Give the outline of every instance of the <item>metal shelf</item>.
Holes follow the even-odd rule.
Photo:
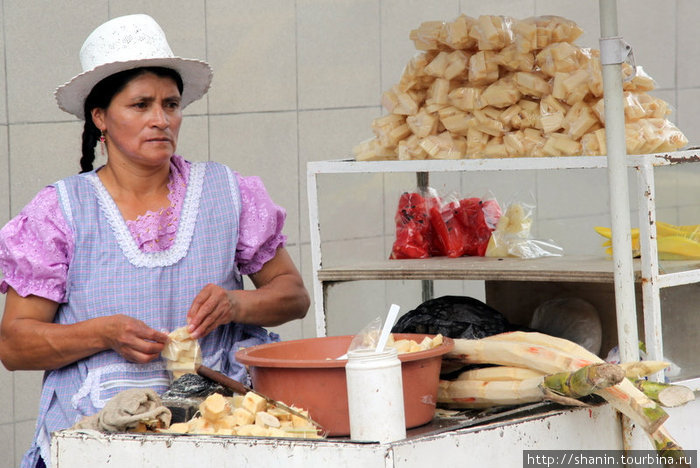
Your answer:
[[[370,280],[474,280],[497,281],[555,281],[589,283],[612,283],[614,265],[610,257],[578,256],[544,257],[536,259],[468,257],[452,258],[436,257],[424,259],[386,260],[322,268],[318,270],[318,279],[322,282],[336,282]],[[659,274],[664,278],[674,278],[674,283],[684,284],[700,281],[700,276],[696,276],[690,274],[700,274],[700,261],[674,261],[665,263],[677,273]],[[640,259],[634,259],[635,281],[641,283],[642,276]],[[677,278],[685,278],[683,283]]]
[[[511,158],[437,160],[419,160],[357,161],[350,159],[344,159],[307,162],[307,174],[358,173],[413,172],[493,171],[542,170],[565,169],[589,169],[606,168],[608,161],[606,156],[572,156],[568,157],[545,157]],[[673,165],[686,162],[700,162],[700,148],[676,152],[640,155],[629,155],[626,160],[628,167],[638,167],[644,165],[649,165],[655,167]]]
[[[426,280],[549,281],[592,283],[614,283],[615,266],[611,260],[603,257],[548,257],[528,260],[464,257],[455,259],[435,258],[423,260],[387,260],[324,268],[322,262],[317,177],[324,174],[375,173],[418,173],[589,169],[607,168],[608,158],[604,156],[439,160],[381,161],[332,160],[308,162],[307,167],[307,189],[308,193],[316,327],[317,336],[326,336],[326,289],[329,284],[348,281],[371,280]],[[687,163],[700,162],[700,149],[692,149],[666,153],[626,156],[625,165],[637,171],[639,218],[642,259],[635,259],[633,263],[635,282],[641,283],[646,347],[649,359],[661,360],[663,356],[660,289],[700,282],[700,262],[686,261],[664,262],[661,269],[657,258],[654,177],[654,168]]]

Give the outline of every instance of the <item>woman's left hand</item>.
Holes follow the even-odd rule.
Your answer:
[[[227,290],[213,284],[208,284],[197,294],[187,314],[188,331],[193,338],[198,339],[210,334],[216,327],[233,322],[267,327],[280,325],[294,319],[300,319],[304,317],[310,305],[310,299],[304,286],[302,278],[284,247],[279,247],[274,257],[266,262],[258,272],[248,275],[256,289]]]
[[[195,298],[187,314],[188,331],[194,339],[202,338],[207,335],[217,327],[231,322],[235,319],[237,310],[241,307],[233,291],[229,291],[214,284],[207,284],[198,294]]]

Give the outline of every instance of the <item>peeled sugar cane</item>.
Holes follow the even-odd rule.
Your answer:
[[[575,342],[535,332],[510,332],[491,336],[477,340],[454,339],[455,347],[445,357],[446,361],[455,360],[471,364],[494,364],[529,368],[545,373],[569,372],[592,364],[605,362],[600,358]],[[613,386],[595,391],[615,408],[628,417],[648,434],[657,449],[681,449],[662,424],[669,416],[660,406],[641,391],[628,379],[622,379],[619,383]]]
[[[596,391],[619,383],[625,376],[624,371],[617,365],[604,363],[589,365],[572,372],[562,372],[546,376],[530,369],[502,366],[463,372],[455,381],[440,380],[438,390],[438,403],[447,404],[451,407],[476,408],[503,405],[513,405],[539,401],[547,399],[573,405],[581,404],[576,399],[590,394]]]
[[[543,16],[520,19],[504,16],[483,15],[477,18],[461,15],[453,21],[426,21],[408,34],[418,52],[407,64],[398,82],[382,94],[382,104],[389,114],[375,119],[371,125],[374,137],[357,145],[354,150],[357,160],[405,159],[444,159],[539,156],[606,155],[602,73],[599,50],[578,47],[574,42],[583,32],[575,22],[558,16]],[[648,94],[656,85],[642,68],[622,63],[627,153],[631,154],[650,153],[675,150],[687,144],[687,138],[668,119],[670,109],[667,103]]]
[[[314,439],[322,438],[314,424],[310,420],[291,413],[268,402],[253,392],[249,392],[245,395],[236,395],[232,397],[226,397],[217,393],[210,395],[200,405],[198,414],[187,422],[173,424],[168,428],[158,432],[173,433],[232,435],[266,437],[286,437]],[[295,408],[301,415],[308,414],[305,410]]]

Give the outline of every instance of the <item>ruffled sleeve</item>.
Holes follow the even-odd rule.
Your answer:
[[[41,190],[31,202],[14,218],[7,223],[0,231],[0,271],[5,275],[0,281],[0,292],[6,293],[9,285],[21,296],[35,295],[58,302],[64,302],[68,267],[73,251],[73,236],[60,208],[57,194],[55,188],[50,186]]]
[[[235,171],[241,195],[241,209],[238,244],[237,249],[237,262],[241,274],[248,275],[258,272],[266,262],[275,256],[277,248],[285,245],[287,238],[282,232],[286,215],[286,211],[271,200],[261,179],[255,176],[243,177]]]

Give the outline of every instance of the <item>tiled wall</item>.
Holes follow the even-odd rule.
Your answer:
[[[261,175],[273,197],[288,209],[288,247],[309,285],[311,276],[305,169],[308,161],[348,157],[354,145],[371,136],[370,121],[381,114],[380,93],[398,81],[403,67],[415,51],[407,33],[425,20],[452,20],[458,15],[502,14],[521,18],[555,13],[576,20],[585,31],[578,44],[598,49],[598,2],[591,0],[283,0],[90,0],[20,1],[0,0],[0,225],[18,212],[43,185],[78,171],[80,124],[57,108],[52,96],[53,89],[79,71],[77,52],[88,32],[108,18],[136,12],[150,13],[161,23],[176,54],[209,60],[215,71],[214,85],[206,98],[187,108],[178,151],[192,160],[220,160],[246,175]],[[619,0],[619,31],[634,48],[635,58],[658,83],[656,94],[675,106],[672,118],[694,143],[700,141],[700,46],[700,6],[696,0]],[[480,195],[489,190],[506,203],[521,190],[537,196],[537,234],[554,239],[570,253],[597,252],[600,241],[590,228],[595,224],[609,225],[606,172],[598,170],[549,173],[534,172],[433,176],[431,186]],[[321,202],[326,265],[352,257],[385,258],[393,237],[392,217],[399,192],[415,187],[415,179],[408,175],[323,177]],[[0,371],[0,468],[16,466],[32,437],[41,373]],[[387,302],[397,302],[407,311],[421,299],[417,285],[409,281],[335,286],[330,299],[329,334],[352,333],[376,316],[384,313]],[[699,222],[697,170],[666,171],[657,186],[661,218],[673,222]],[[315,335],[312,311],[306,319],[279,328],[288,339]],[[436,283],[435,293],[483,294],[479,282]]]

